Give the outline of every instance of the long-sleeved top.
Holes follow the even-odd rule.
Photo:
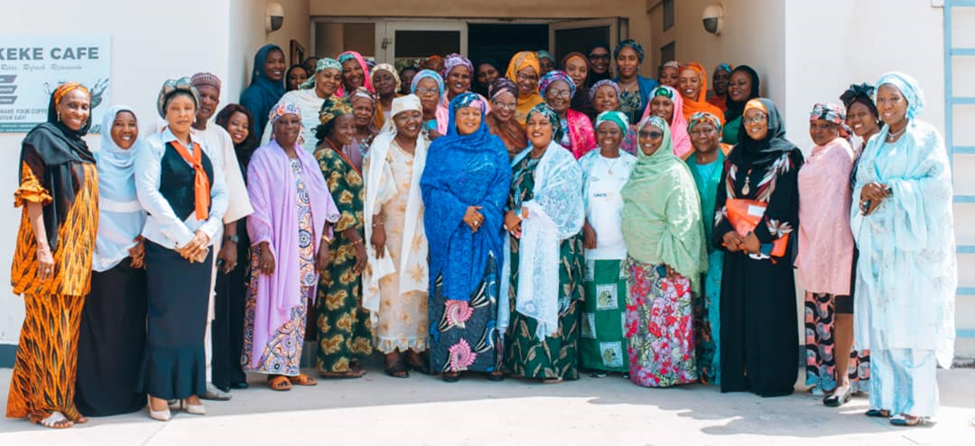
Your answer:
[[[136,185],[139,202],[149,214],[147,222],[142,234],[146,239],[170,249],[177,249],[191,242],[197,229],[208,235],[212,245],[215,234],[223,227],[223,217],[227,210],[229,201],[223,165],[219,164],[220,157],[214,156],[211,149],[201,140],[194,140],[202,149],[204,154],[213,165],[213,173],[210,188],[210,206],[208,218],[204,221],[198,220],[193,212],[184,220],[178,217],[168,201],[159,190],[161,183],[162,161],[167,149],[167,143],[178,140],[168,127],[147,137],[145,146],[139,151],[136,161]],[[195,150],[189,146],[187,150]]]

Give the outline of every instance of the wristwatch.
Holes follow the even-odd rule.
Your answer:
[[[227,235],[223,237],[224,242],[228,242],[239,243],[240,239],[239,236],[235,235]]]

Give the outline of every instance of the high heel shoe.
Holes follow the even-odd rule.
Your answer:
[[[195,415],[205,415],[206,411],[205,407],[201,404],[194,405],[188,403],[185,399],[180,401],[180,405],[181,409],[185,410],[187,413]]]
[[[149,414],[150,418],[158,421],[167,422],[171,419],[172,415],[168,405],[165,410],[160,411],[156,411],[152,410],[151,406],[147,406],[149,410]]]

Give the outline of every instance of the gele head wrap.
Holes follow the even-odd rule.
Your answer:
[[[561,141],[564,135],[558,114],[546,103],[542,102],[533,107],[526,116],[526,125],[534,114],[541,114],[547,118],[551,122],[553,129],[553,135],[552,137],[553,141]]]

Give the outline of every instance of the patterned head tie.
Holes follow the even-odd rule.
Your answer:
[[[526,125],[534,114],[541,114],[549,120],[553,128],[553,141],[561,141],[564,135],[559,116],[547,103],[542,102],[533,107],[526,116]]]
[[[199,93],[192,83],[191,79],[187,77],[183,77],[178,79],[169,79],[164,82],[159,94],[157,101],[157,111],[162,118],[166,118],[166,109],[172,99],[179,95],[184,95],[190,97],[193,101],[196,108],[200,107],[200,98]]]

